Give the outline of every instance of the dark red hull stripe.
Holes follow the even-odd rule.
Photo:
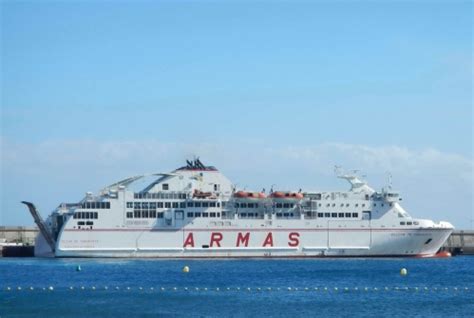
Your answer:
[[[226,229],[218,228],[196,229],[159,229],[141,228],[119,229],[105,229],[97,228],[95,229],[66,229],[63,231],[72,232],[89,232],[93,231],[100,232],[160,232],[178,232],[182,231],[187,232],[285,232],[290,231],[309,232],[313,232],[317,231],[321,232],[334,231],[405,231],[445,231],[451,229],[439,228],[370,228],[331,228],[327,229],[321,228],[315,228],[307,229],[309,228],[299,229],[290,228],[254,229],[243,228],[241,229]]]

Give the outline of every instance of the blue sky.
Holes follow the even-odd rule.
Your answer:
[[[386,170],[393,171],[394,183],[405,195],[405,207],[415,216],[447,220],[459,227],[470,228],[473,217],[472,7],[470,1],[395,1],[379,3],[373,1],[299,2],[198,1],[116,2],[97,1],[51,2],[3,1],[1,23],[1,152],[2,160],[0,224],[33,224],[27,212],[18,202],[24,199],[36,201],[44,216],[60,202],[79,200],[85,191],[94,190],[128,175],[149,171],[166,171],[181,165],[187,156],[200,155],[204,162],[214,164],[242,186],[259,187],[275,183],[282,187],[343,189],[347,186],[333,180],[332,170],[334,163],[363,170],[376,187],[384,186]]]

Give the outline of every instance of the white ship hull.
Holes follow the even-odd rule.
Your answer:
[[[252,230],[248,229],[192,229],[179,230],[144,230],[136,229],[130,230],[110,229],[87,231],[77,230],[65,231],[56,252],[56,257],[84,257],[183,258],[221,258],[300,257],[430,257],[435,255],[451,233],[453,229],[412,229],[408,230],[380,228],[366,229],[355,228],[317,229],[305,228]]]

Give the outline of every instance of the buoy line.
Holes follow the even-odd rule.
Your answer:
[[[160,287],[130,286],[82,286],[65,286],[60,287],[48,286],[43,287],[33,286],[7,286],[0,289],[7,292],[19,292],[23,293],[34,292],[40,292],[44,291],[49,292],[59,291],[82,292],[86,291],[93,292],[115,292],[119,291],[132,292],[148,292],[152,291],[165,292],[186,292],[190,293],[197,292],[272,292],[289,292],[293,293],[298,292],[340,293],[359,292],[410,292],[419,293],[436,292],[440,293],[453,292],[470,292],[472,288],[455,286],[447,287],[435,286],[431,287],[425,286],[408,286],[358,287],[359,286],[351,287],[346,286],[342,287],[335,286],[297,287],[255,287],[257,286],[249,287],[190,287],[164,286]]]

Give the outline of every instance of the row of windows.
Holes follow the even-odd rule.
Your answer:
[[[239,216],[239,218],[259,218],[259,214],[257,213],[240,213]]]
[[[352,213],[344,212],[346,213],[341,212],[335,213],[336,212],[329,213],[325,212],[327,213],[317,213],[318,218],[358,218],[358,213]]]
[[[412,222],[408,221],[409,222],[400,222],[400,225],[419,225],[419,222],[415,221],[416,222]]]
[[[83,222],[85,221],[80,221],[76,224],[79,226],[88,225],[92,225],[95,224],[91,221]]]
[[[98,219],[98,212],[76,212],[73,216],[74,219]]]
[[[221,214],[222,213],[216,212],[188,212],[187,215],[188,218],[193,218],[202,217],[206,218],[209,217],[214,218],[216,217],[220,218]]]
[[[294,213],[276,213],[276,217],[279,218],[283,218],[281,217],[288,218],[288,217],[292,218],[294,217]]]
[[[130,211],[126,213],[126,217],[129,218],[163,218],[164,216],[164,212],[148,211],[140,211],[134,210],[136,211],[130,212]]]
[[[212,202],[204,201],[200,202],[196,201],[191,201],[187,202],[187,207],[205,207],[203,208],[210,207],[220,207],[220,202],[216,202],[210,201]],[[224,206],[224,203],[223,204]]]
[[[134,193],[134,198],[137,199],[185,199],[187,198],[187,194],[185,193]]]
[[[80,206],[84,209],[110,209],[110,202],[85,202]]]
[[[126,204],[127,208],[141,209],[144,210],[148,209],[165,208],[180,208],[182,209],[188,207],[201,207],[205,208],[212,207],[220,207],[220,202],[210,202],[206,201],[198,202],[188,201],[190,202],[134,202],[127,202]]]

